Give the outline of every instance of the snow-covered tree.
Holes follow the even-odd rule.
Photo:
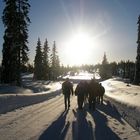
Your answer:
[[[4,40],[2,54],[3,55],[2,62],[2,74],[1,81],[4,83],[15,83],[16,85],[20,85],[21,83],[20,75],[21,69],[21,65],[25,65],[27,63],[28,59],[28,54],[27,54],[29,50],[27,45],[28,41],[28,26],[30,22],[30,20],[28,16],[30,6],[28,2],[28,0],[4,0],[5,4],[5,9],[4,7],[2,19],[4,24],[5,30],[4,36]]]
[[[41,43],[40,39],[38,38],[36,50],[36,53],[34,63],[34,79],[37,80],[42,80],[43,78],[43,57]]]
[[[137,24],[138,24],[138,34],[137,45],[138,43],[137,50],[137,54],[136,58],[135,71],[134,82],[135,84],[139,84],[140,82],[140,16],[139,16]]]

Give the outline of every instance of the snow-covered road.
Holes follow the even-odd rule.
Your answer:
[[[125,121],[122,118],[116,110],[110,103],[107,98],[103,105],[98,105],[95,112],[89,110],[87,106],[85,106],[84,110],[77,110],[77,103],[76,96],[71,97],[71,105],[70,110],[64,112],[63,95],[61,94],[44,102],[36,104],[9,112],[5,114],[0,114],[0,140],[65,140],[117,140],[121,139],[134,140],[140,140],[140,135]]]

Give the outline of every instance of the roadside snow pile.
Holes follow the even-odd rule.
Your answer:
[[[133,126],[136,130],[140,132],[140,86],[137,86],[126,83],[121,79],[117,79],[113,78],[115,79],[110,79],[103,82],[103,84],[106,90],[105,96],[108,98],[109,98],[110,102],[118,111],[129,124]]]
[[[49,91],[47,94],[43,93],[35,94],[14,94],[0,95],[0,113],[5,113],[9,111],[11,111],[18,108],[30,105],[44,101],[54,97],[58,95],[60,95],[61,91],[62,90],[58,90],[54,91],[52,93],[52,90],[49,94]]]
[[[22,77],[22,84],[24,88],[29,89],[34,93],[43,92],[44,91],[48,91],[50,88],[48,86],[50,82],[51,81],[45,81],[41,80],[35,81],[33,78],[33,74],[23,74]]]
[[[15,93],[16,94],[20,93],[24,94],[28,93],[32,93],[32,90],[23,88],[21,87],[14,86],[4,85],[0,85],[0,94],[6,94],[11,93],[9,94]]]
[[[33,81],[32,74],[28,74],[30,75],[23,75],[22,79],[23,85],[24,88],[20,88],[15,86],[10,86],[6,85],[4,86],[0,85],[0,113],[6,113],[6,112],[14,110],[14,109],[41,102],[60,95],[61,93],[61,89],[62,83],[58,82],[44,81]],[[126,83],[121,79],[117,79],[113,78],[102,82],[102,85],[105,87],[106,91],[105,95],[109,100],[113,107],[117,109],[119,113],[123,116],[125,120],[137,130],[140,132],[140,86],[137,86]],[[84,77],[84,73],[80,75],[75,77],[76,76],[70,76],[71,80],[73,79],[77,79],[82,80],[80,79],[88,80],[94,77],[92,76],[94,75],[86,74]]]
[[[6,85],[0,85],[0,113],[5,113],[9,111],[11,111],[18,108],[30,105],[44,101],[55,96],[60,95],[61,91],[61,83],[57,82],[43,81],[32,81],[32,74],[28,74],[30,75],[24,75],[23,78],[23,87],[12,86]]]

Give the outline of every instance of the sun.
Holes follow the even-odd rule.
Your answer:
[[[66,44],[65,49],[66,57],[68,57],[69,61],[70,64],[77,65],[85,64],[88,60],[89,57],[91,53],[91,50],[93,46],[93,40],[90,36],[90,35],[84,32],[79,32],[75,34],[71,37],[71,38]]]

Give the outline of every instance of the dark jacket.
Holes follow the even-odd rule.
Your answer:
[[[78,96],[83,96],[84,97],[86,95],[87,91],[87,86],[85,82],[80,82],[77,86],[75,90],[75,95]]]
[[[68,95],[72,94],[73,96],[73,86],[71,82],[67,81],[65,81],[62,85],[62,91],[64,95]]]
[[[103,96],[105,92],[105,88],[103,87],[101,83],[98,85],[100,85],[99,96]]]
[[[89,98],[96,98],[99,94],[99,83],[95,82],[97,81],[91,80],[89,84]]]

